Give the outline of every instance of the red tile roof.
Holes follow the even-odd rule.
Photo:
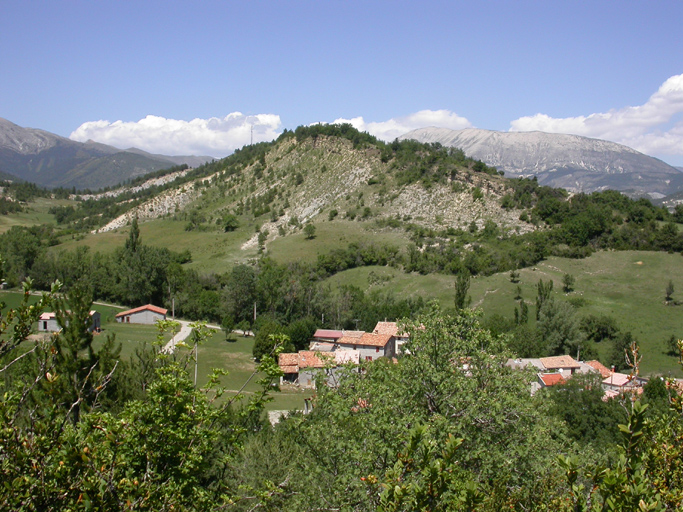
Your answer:
[[[125,316],[147,310],[163,315],[166,315],[168,310],[166,309],[149,304],[143,306],[119,313],[115,316],[118,317]]]
[[[551,386],[561,384],[566,381],[560,373],[542,374],[544,373],[540,374],[539,373],[539,377],[545,386]]]
[[[597,360],[593,360],[591,361],[587,361],[586,364],[587,364],[597,371],[601,376],[604,379],[609,377],[611,373],[610,370]]]
[[[314,332],[313,338],[332,339],[337,339],[342,337],[343,335],[342,331],[336,330],[319,329]]]

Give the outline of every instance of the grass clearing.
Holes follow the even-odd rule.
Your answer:
[[[255,367],[255,363],[252,356],[254,337],[232,336],[233,341],[226,341],[225,333],[221,331],[213,331],[213,335],[198,347],[198,385],[205,386],[213,368],[228,370],[229,374],[221,379],[221,384],[229,390],[227,396],[232,396],[244,386],[243,392],[246,400],[255,393],[259,392],[261,388],[257,381],[263,377],[260,373],[252,377]],[[266,405],[266,410],[280,410],[303,409],[303,399],[313,394],[312,390],[301,390],[287,387],[280,392],[274,391],[271,395],[274,399]],[[195,370],[191,368],[190,374]]]
[[[48,213],[49,209],[54,206],[62,206],[76,204],[72,201],[63,199],[38,198],[28,204],[27,212],[12,213],[7,215],[0,215],[0,234],[6,232],[14,226],[29,227],[42,224],[55,225],[56,223],[54,216]]]
[[[568,259],[552,257],[534,267],[520,270],[520,284],[512,284],[508,272],[485,277],[476,277],[471,280],[470,291],[473,306],[481,309],[485,317],[497,314],[512,318],[516,303],[514,299],[516,287],[521,287],[523,297],[530,307],[530,317],[534,317],[538,281],[552,279],[554,283],[553,293],[557,298],[584,303],[578,309],[578,315],[613,315],[622,331],[631,331],[640,344],[643,357],[641,368],[644,375],[670,373],[681,378],[683,374],[675,357],[667,354],[666,340],[672,335],[683,339],[683,305],[667,306],[664,300],[666,286],[670,279],[675,285],[674,299],[683,302],[683,260],[680,254],[634,251],[602,251],[584,259]],[[452,308],[454,297],[454,276],[406,274],[390,267],[364,267],[341,272],[328,280],[333,288],[343,284],[353,284],[364,290],[374,289],[368,282],[368,275],[371,271],[391,277],[387,282],[373,287],[394,291],[398,296],[420,295],[426,298],[436,298],[443,308]],[[572,274],[576,279],[573,292],[566,294],[562,292],[562,279],[565,273]],[[609,343],[596,346],[601,356],[610,349]]]
[[[409,241],[406,234],[402,230],[382,229],[375,228],[372,221],[364,222],[340,220],[315,222],[315,237],[307,241],[302,230],[279,237],[267,244],[268,254],[280,263],[289,263],[300,261],[311,263],[317,260],[318,255],[328,253],[336,249],[346,249],[349,244],[353,242],[387,244],[403,248],[408,245]]]
[[[185,231],[186,222],[169,219],[159,219],[140,223],[140,238],[143,244],[158,247],[164,247],[176,252],[191,251],[193,261],[185,266],[201,273],[224,272],[233,266],[256,256],[256,249],[243,251],[240,246],[251,237],[252,232],[245,229],[225,233],[218,230],[197,231]],[[76,237],[69,239],[52,249],[57,252],[68,251],[80,246],[88,246],[91,250],[105,254],[113,252],[116,248],[123,247],[129,235],[129,226],[103,233],[89,234],[80,240]]]

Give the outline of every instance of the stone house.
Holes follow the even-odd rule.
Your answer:
[[[399,333],[397,322],[378,322],[373,330],[373,334],[388,335],[386,334],[393,336],[395,340],[395,347],[396,353],[401,353],[403,344],[405,344],[410,338],[409,333]]]
[[[316,376],[321,372],[325,372],[325,381],[327,385],[335,387],[337,383],[337,375],[341,366],[348,363],[359,364],[359,353],[352,351],[320,352],[308,350],[295,353],[284,353],[279,355],[278,363],[284,374],[280,380],[281,384],[286,382],[298,385],[303,388],[314,388]]]
[[[394,357],[396,354],[396,345],[395,336],[387,334],[362,333],[359,337],[355,331],[352,336],[347,333],[334,344],[336,351],[340,351],[349,350],[358,352],[360,360],[365,361],[372,361],[381,357]]]

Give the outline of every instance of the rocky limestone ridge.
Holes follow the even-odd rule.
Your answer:
[[[64,138],[46,131],[35,129],[23,128],[3,118],[0,118],[0,148],[6,149],[12,151],[22,154],[34,154],[55,146],[59,141],[66,142],[70,142],[69,139]]]
[[[187,169],[167,174],[163,176],[152,178],[138,185],[132,187],[126,186],[119,187],[113,190],[95,194],[71,194],[69,198],[73,200],[79,197],[83,200],[97,200],[109,197],[116,197],[126,192],[130,192],[135,193],[149,188],[153,186],[162,186],[184,176],[193,169],[189,168]]]
[[[445,146],[460,148],[468,156],[480,160],[505,172],[508,177],[537,176],[540,184],[567,189],[574,192],[589,192],[608,188],[636,194],[669,194],[683,188],[683,175],[673,167],[655,158],[645,155],[626,146],[602,140],[573,135],[538,132],[500,132],[470,128],[461,130],[431,127],[412,131],[402,136],[401,139],[413,139],[421,142],[440,143]]]
[[[263,196],[276,197],[271,204],[272,211],[281,213],[259,218],[260,233],[267,232],[266,242],[301,229],[306,223],[326,221],[331,210],[337,210],[338,219],[351,220],[354,211],[360,226],[369,226],[368,221],[396,219],[439,230],[449,227],[466,230],[474,223],[481,229],[489,219],[494,221],[504,233],[523,233],[534,229],[533,225],[520,221],[520,211],[501,209],[500,200],[509,190],[504,178],[464,170],[445,182],[432,184],[427,190],[422,184],[396,185],[389,163],[382,163],[379,152],[369,149],[355,149],[349,140],[337,138],[320,137],[315,140],[284,140],[265,154],[265,165],[255,161],[236,173],[224,173],[220,170],[213,174],[165,191],[110,222],[95,232],[103,232],[124,227],[136,216],[142,222],[195,209],[202,212],[208,224],[217,225],[225,214],[239,210],[248,198],[253,203]],[[143,188],[172,179],[186,171],[148,181],[138,187]],[[243,250],[254,249],[258,244],[258,231],[241,246]],[[382,184],[369,185],[373,178],[382,180]],[[366,219],[362,214],[367,208],[372,212]],[[129,189],[125,187],[108,193],[114,194]],[[478,188],[482,196],[477,198],[473,192]]]

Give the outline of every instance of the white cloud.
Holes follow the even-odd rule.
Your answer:
[[[567,133],[608,140],[624,144],[649,155],[670,155],[683,156],[683,121],[675,121],[683,111],[683,74],[670,77],[661,86],[648,100],[645,104],[638,106],[630,106],[604,113],[596,113],[585,116],[565,118],[554,118],[540,113],[533,116],[522,117],[511,122],[510,131],[542,131],[556,133]]]
[[[467,128],[473,126],[467,119],[447,110],[424,110],[402,117],[393,118],[383,122],[372,122],[366,123],[362,116],[351,119],[337,119],[332,123],[350,123],[357,129],[361,131],[365,131],[378,138],[385,141],[392,141],[396,138],[412,130],[432,126],[452,129],[457,130]]]
[[[134,147],[153,153],[172,155],[205,155],[217,157],[226,156],[238,148],[250,143],[253,129],[253,143],[273,140],[279,135],[281,126],[280,116],[272,114],[261,114],[249,116],[234,112],[222,118],[196,119],[189,121],[171,119],[150,115],[138,121],[132,122],[117,121],[111,122],[102,120],[84,123],[69,136],[73,140],[84,142],[89,139],[123,149]]]

